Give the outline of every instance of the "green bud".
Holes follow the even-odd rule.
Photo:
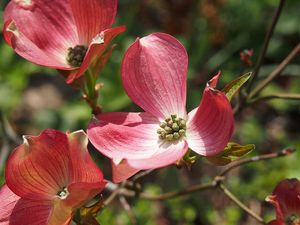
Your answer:
[[[178,140],[180,137],[179,133],[175,132],[173,134],[173,138],[176,140]]]
[[[172,127],[173,131],[179,131],[180,128],[179,127],[177,123],[173,123]]]
[[[178,132],[180,136],[184,136],[185,134],[185,130],[184,129],[180,129]]]
[[[164,130],[168,133],[172,133],[173,132],[172,128],[171,128],[167,126],[167,127],[164,128]]]
[[[181,119],[179,123],[180,128],[185,128],[186,126],[186,121],[182,119]]]
[[[166,122],[162,122],[160,125],[161,128],[165,128],[167,126]]]
[[[167,122],[168,126],[172,127],[173,123],[173,121],[171,120]]]
[[[167,134],[169,135],[165,135],[167,136],[165,137],[168,141],[172,141],[173,139],[173,135],[171,134]]]

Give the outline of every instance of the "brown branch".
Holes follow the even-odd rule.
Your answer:
[[[129,204],[124,196],[120,195],[119,198],[120,202],[122,205],[124,209],[127,213],[130,219],[130,220],[133,225],[137,224],[137,220],[135,215]]]
[[[249,94],[248,99],[250,100],[258,95],[267,85],[279,75],[281,74],[281,73],[293,59],[297,56],[300,51],[300,43],[297,44],[297,45],[289,54],[271,73],[268,77],[258,84],[256,88]]]
[[[249,82],[247,89],[247,93],[249,93],[253,84],[259,73],[261,67],[263,63],[269,44],[270,41],[273,34],[274,30],[279,18],[283,8],[285,1],[286,0],[280,0],[279,4],[273,17],[272,22],[266,34],[264,41],[263,46],[257,61],[255,67],[251,80]]]
[[[146,170],[139,173],[135,175],[132,179],[133,182],[135,182],[140,179],[148,175],[154,171],[154,169],[149,169],[151,170]]]
[[[252,104],[253,104],[259,101],[264,101],[276,99],[293,100],[300,100],[300,94],[294,93],[273,93],[268,95],[255,98],[247,103]]]
[[[108,188],[111,190],[112,190],[112,192],[109,196],[103,203],[103,207],[107,206],[117,197],[124,186],[125,186],[126,182],[125,180],[124,182],[123,182],[119,185],[114,184],[110,182],[106,185],[111,187]]]
[[[262,224],[267,224],[264,221],[264,219],[258,215],[249,208],[243,203],[231,192],[230,192],[224,184],[220,184],[219,187],[227,197],[242,209],[249,215],[255,219]]]
[[[217,182],[208,182],[210,183],[191,185],[193,186],[191,186],[179,191],[167,192],[162,194],[154,195],[147,193],[140,193],[139,196],[140,199],[155,201],[161,201],[177,197],[189,194],[195,192],[201,191],[214,188],[217,186]],[[133,191],[130,191],[126,189],[124,189],[120,191],[120,195],[121,194],[128,197],[135,197],[136,195],[137,194]]]
[[[130,190],[125,188],[126,182],[123,182],[122,185],[118,186],[114,190],[110,197],[105,202],[105,206],[109,204],[117,195],[122,196],[134,198],[134,197],[138,197],[141,199],[153,201],[162,201],[181,196],[187,195],[195,192],[207,190],[211,189],[220,188],[224,193],[227,196],[242,209],[248,214],[262,224],[266,224],[265,223],[262,218],[245,205],[222,184],[226,177],[225,176],[232,170],[237,167],[251,163],[266,160],[287,156],[295,152],[295,149],[290,148],[286,148],[276,153],[271,153],[244,159],[237,161],[228,167],[222,172],[218,175],[214,177],[214,179],[210,182],[202,184],[196,184],[178,191],[173,191],[155,195],[147,193],[138,193],[134,190]]]
[[[219,176],[223,177],[233,169],[237,167],[239,167],[243,165],[255,162],[272,159],[290,155],[296,151],[294,148],[286,148],[278,152],[272,153],[256,156],[253,157],[240,160],[233,163],[222,172],[221,172]]]

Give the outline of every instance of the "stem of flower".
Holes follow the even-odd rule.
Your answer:
[[[88,103],[92,110],[92,113],[96,115],[102,112],[101,108],[98,104],[98,96],[99,98],[98,91],[99,91],[96,84],[96,79],[92,72],[93,71],[87,70],[85,74],[85,92],[84,90],[85,95],[84,98],[87,103]]]

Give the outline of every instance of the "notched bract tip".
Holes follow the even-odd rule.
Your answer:
[[[32,136],[28,135],[24,135],[22,136],[23,140],[23,144],[28,147],[30,146],[31,143],[32,145]]]
[[[97,116],[93,114],[91,119],[91,123],[97,126],[101,124],[101,121],[96,117]]]
[[[6,31],[9,32],[10,32],[17,36],[19,35],[19,31],[16,25],[15,21],[12,20],[6,28]]]
[[[31,0],[15,0],[16,3],[23,8],[26,9],[32,10],[34,5],[34,2]]]
[[[93,44],[103,44],[105,40],[104,39],[104,32],[102,32],[98,34],[93,38],[92,43]]]
[[[79,130],[71,133],[67,133],[67,135],[71,138],[71,142],[73,140],[79,141],[83,146],[87,146],[88,144],[88,139],[86,134],[83,130]]]

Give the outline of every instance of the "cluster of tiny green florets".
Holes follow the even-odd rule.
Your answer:
[[[183,119],[176,116],[178,115],[174,114],[170,117],[166,118],[164,122],[160,123],[160,127],[157,131],[158,135],[159,133],[159,138],[163,140],[172,141],[177,140],[185,136],[186,130],[186,120]]]
[[[82,63],[86,54],[86,53],[88,49],[86,46],[82,45],[78,45],[73,48],[72,47],[68,48],[67,62],[73,67],[79,67]]]

